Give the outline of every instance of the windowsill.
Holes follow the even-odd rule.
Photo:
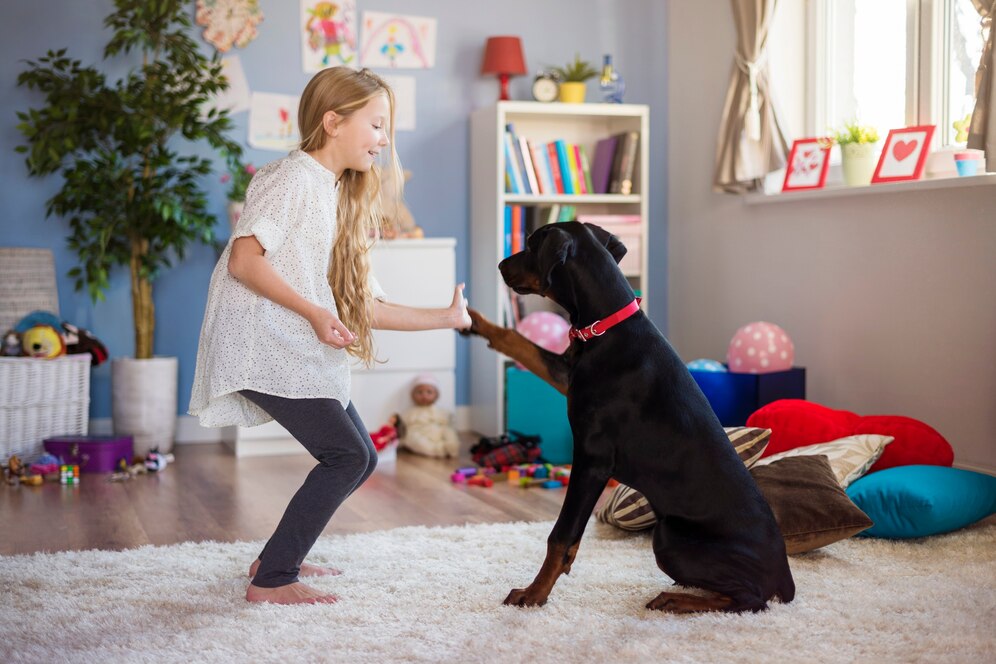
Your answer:
[[[980,175],[963,177],[954,177],[875,184],[857,187],[841,185],[820,189],[771,193],[749,193],[743,195],[744,202],[749,205],[850,197],[883,193],[899,193],[911,191],[923,191],[941,189],[996,185],[996,173],[988,173]]]

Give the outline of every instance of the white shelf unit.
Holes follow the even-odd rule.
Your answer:
[[[570,104],[509,101],[476,110],[471,117],[471,167],[472,199],[470,304],[491,320],[501,323],[505,287],[496,266],[504,256],[504,208],[506,204],[567,204],[576,206],[578,214],[638,214],[640,218],[639,270],[626,274],[635,290],[640,291],[646,304],[648,289],[647,278],[649,186],[649,108],[644,105],[618,104]],[[516,134],[541,143],[559,139],[584,146],[591,164],[597,140],[626,131],[640,132],[631,194],[530,195],[506,193],[503,136],[507,123],[513,124]],[[508,360],[478,341],[470,345],[470,423],[473,430],[486,435],[494,435],[505,430],[505,367]],[[536,302],[527,303],[528,309],[545,308]]]
[[[437,406],[451,413],[455,412],[455,331],[448,329],[411,332],[375,330],[374,337],[377,359],[384,361],[367,368],[358,362],[353,364],[351,399],[366,427],[373,432],[386,423],[390,414],[403,412],[412,406],[410,394],[414,378],[424,371],[433,374],[439,382],[440,394]],[[371,268],[387,295],[388,301],[415,307],[446,307],[451,303],[455,284],[455,238],[391,239],[379,242],[371,251]],[[280,424],[272,421],[256,427],[231,427],[225,439],[237,457],[307,453]]]

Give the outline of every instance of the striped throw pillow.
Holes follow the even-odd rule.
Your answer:
[[[638,491],[628,486],[619,484],[596,514],[598,520],[628,531],[637,531],[651,528],[656,523],[656,516],[646,498]],[[770,436],[772,430],[750,427],[730,427],[725,430],[736,452],[747,468],[752,466],[761,458]]]

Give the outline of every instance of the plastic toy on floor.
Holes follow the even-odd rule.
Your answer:
[[[380,452],[393,442],[397,441],[403,428],[400,418],[397,414],[392,414],[389,418],[387,423],[381,427],[376,431],[370,433],[371,440],[376,450]]]
[[[399,442],[400,446],[416,453],[432,457],[453,457],[457,455],[459,445],[457,435],[450,422],[451,418],[450,414],[434,405],[439,397],[439,384],[432,374],[421,374],[414,380],[411,396],[415,406],[407,410],[401,417],[404,424],[405,431]]]

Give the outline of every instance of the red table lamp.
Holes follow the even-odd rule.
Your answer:
[[[513,36],[494,36],[487,39],[483,63],[481,70],[481,74],[497,74],[500,81],[500,100],[509,100],[508,84],[511,75],[521,75],[526,73],[525,61],[520,38]]]

